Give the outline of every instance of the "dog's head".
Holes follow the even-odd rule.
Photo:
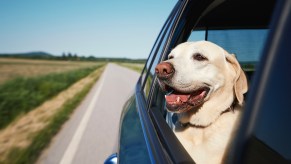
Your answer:
[[[187,120],[188,121],[196,125],[209,125],[223,112],[230,107],[236,99],[241,106],[245,97],[242,95],[247,92],[247,80],[245,75],[234,55],[230,54],[222,48],[215,44],[207,41],[200,41],[198,42],[189,42],[183,43],[174,48],[168,56],[168,60],[160,63],[156,66],[156,73],[161,87],[166,93],[165,97],[167,109],[172,112],[182,113]]]

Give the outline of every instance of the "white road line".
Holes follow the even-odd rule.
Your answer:
[[[94,109],[95,104],[98,97],[103,86],[105,77],[105,73],[106,69],[105,69],[102,76],[102,80],[100,77],[99,82],[100,82],[96,92],[95,93],[92,100],[89,105],[74,135],[65,152],[60,162],[60,164],[71,164],[74,158],[75,154],[77,150],[82,137],[86,128],[91,115]]]

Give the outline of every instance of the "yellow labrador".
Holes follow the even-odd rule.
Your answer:
[[[171,112],[178,113],[178,121],[174,131],[177,137],[196,163],[201,164],[208,164],[221,163],[229,141],[235,128],[244,100],[244,94],[248,89],[246,77],[234,55],[230,54],[218,45],[207,41],[200,41],[196,42],[189,42],[183,43],[174,48],[169,55],[167,60],[157,65],[155,70],[161,87],[164,91],[168,92],[165,96],[167,109]]]

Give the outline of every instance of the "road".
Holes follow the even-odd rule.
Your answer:
[[[102,164],[107,157],[115,150],[117,146],[116,144],[118,135],[120,115],[123,105],[133,92],[135,85],[139,76],[139,74],[134,71],[128,69],[114,64],[108,64],[100,78],[89,93],[84,100],[75,111],[70,118],[65,124],[59,133],[54,138],[48,149],[43,152],[37,163],[44,164]]]

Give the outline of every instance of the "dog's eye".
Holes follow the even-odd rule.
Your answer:
[[[174,57],[173,56],[169,56],[168,59],[173,59]]]
[[[203,61],[208,59],[199,53],[195,53],[193,56],[193,60],[194,59],[198,61]]]

